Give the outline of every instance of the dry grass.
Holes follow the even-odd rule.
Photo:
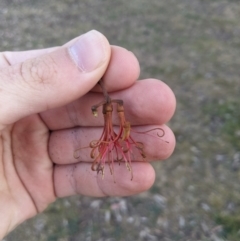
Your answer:
[[[43,1],[23,0],[1,0],[0,5],[0,46],[1,50],[20,50],[60,45],[80,34],[94,28],[104,33],[112,44],[124,46],[135,53],[140,61],[142,72],[141,77],[155,77],[166,81],[175,92],[178,102],[176,114],[170,124],[177,136],[177,147],[173,156],[167,161],[154,165],[158,174],[155,185],[149,192],[130,198],[109,198],[98,200],[82,197],[60,200],[54,204],[43,214],[27,222],[8,236],[5,241],[20,240],[56,240],[60,241],[89,240],[109,241],[122,240],[185,240],[204,241],[239,240],[240,221],[240,187],[239,183],[240,171],[240,129],[239,100],[240,86],[239,82],[240,52],[240,6],[238,0],[158,0],[146,1],[140,0],[122,1],[101,0],[97,1],[57,0]]]

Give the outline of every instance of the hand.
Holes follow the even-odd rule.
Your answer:
[[[97,197],[108,196],[122,196],[135,194],[150,188],[154,181],[155,175],[154,170],[148,162],[132,162],[132,168],[134,177],[132,181],[125,165],[116,166],[114,175],[116,182],[115,184],[107,167],[104,178],[90,169],[92,160],[89,155],[90,151],[88,148],[84,149],[80,161],[73,157],[74,151],[81,146],[88,146],[90,141],[99,138],[102,128],[103,121],[100,117],[94,118],[91,114],[91,106],[101,101],[103,97],[98,86],[94,87],[101,78],[111,97],[123,99],[127,118],[136,130],[144,130],[159,126],[165,130],[164,138],[155,138],[150,135],[136,134],[136,138],[143,142],[146,154],[149,160],[166,159],[172,152],[175,145],[174,135],[164,123],[170,119],[175,109],[175,99],[173,93],[163,82],[151,79],[135,82],[139,74],[139,63],[132,53],[120,47],[110,46],[106,38],[96,31],[92,31],[71,41],[64,46],[47,49],[22,52],[5,52],[0,54],[0,129],[1,133],[0,152],[0,239],[22,222],[42,211],[59,197],[80,194]]]

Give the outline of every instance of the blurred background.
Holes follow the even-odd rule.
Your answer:
[[[169,124],[174,131],[177,141],[176,149],[172,157],[166,161],[153,164],[157,173],[156,183],[148,192],[128,198],[112,198],[96,199],[80,196],[58,200],[42,214],[26,222],[6,237],[4,241],[28,240],[33,241],[73,241],[77,240],[96,241],[160,240],[167,241],[207,241],[240,240],[240,108],[240,5],[238,0],[133,0],[129,1],[95,0],[82,1],[74,0],[0,0],[0,51],[44,48],[63,44],[73,38],[92,29],[100,30],[113,45],[120,45],[134,52],[140,61],[141,69],[141,78],[153,77],[163,80],[173,89],[178,102],[175,116]]]

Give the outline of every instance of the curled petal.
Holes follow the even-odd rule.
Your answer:
[[[139,134],[145,134],[150,135],[154,137],[156,137],[156,136],[150,133],[151,132],[156,131],[154,130],[158,130],[157,134],[156,132],[157,137],[160,137],[160,138],[164,136],[165,134],[165,132],[163,128],[158,127],[145,131],[136,131],[132,129],[130,130],[132,131]],[[158,132],[161,131],[161,133]]]

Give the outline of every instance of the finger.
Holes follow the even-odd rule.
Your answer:
[[[110,57],[110,47],[108,41],[103,35],[96,31],[91,31],[76,40],[70,47],[62,47],[53,52],[34,59],[30,59],[22,63],[2,69],[0,71],[0,87],[1,91],[0,100],[1,105],[0,108],[0,123],[2,126],[13,123],[23,117],[49,109],[64,105],[74,100],[88,92],[97,83],[104,73],[107,67]]]
[[[124,106],[126,118],[133,125],[138,125],[155,124],[160,125],[170,120],[175,110],[176,104],[175,97],[171,89],[164,83],[158,80],[150,79],[136,82],[133,86],[125,90],[112,93],[110,95],[112,99],[122,99],[124,102]],[[91,111],[91,106],[95,105],[103,100],[103,94],[89,93],[88,94],[67,106],[42,113],[42,118],[49,128],[52,130],[71,128],[75,126],[103,126],[103,117],[100,109],[98,118],[94,118]],[[119,122],[117,115],[113,115],[113,123],[118,126]]]
[[[139,63],[137,59],[133,53],[123,48],[116,46],[112,46],[112,49],[110,62],[108,68],[103,77],[104,86],[108,92],[118,91],[124,89],[125,89],[133,85],[138,78],[140,73],[140,70]],[[101,87],[97,86],[92,90],[95,91],[102,92]]]
[[[67,165],[56,165],[54,171],[54,178],[55,192],[57,197],[62,197],[79,194],[89,196],[95,197],[114,196],[127,196],[139,193],[145,191],[150,188],[153,184],[155,179],[155,173],[153,167],[148,163],[133,163],[132,167],[133,169],[133,179],[131,182],[131,175],[124,165],[120,165],[116,164],[114,175],[112,175],[107,167],[105,169],[104,179],[102,175],[92,171],[90,164],[82,162],[77,164]]]
[[[100,138],[102,132],[102,128],[80,128],[70,129],[59,131],[54,131],[51,135],[49,141],[49,154],[51,159],[54,163],[61,164],[66,164],[75,163],[81,161],[88,162],[92,162],[95,160],[90,157],[91,150],[92,150],[89,146],[92,141]],[[147,160],[162,160],[168,158],[172,153],[175,147],[175,138],[173,133],[170,128],[164,125],[165,126],[143,126],[133,127],[131,133],[132,138],[137,142],[141,142],[143,145],[143,150]],[[133,144],[130,150],[134,152],[132,153],[133,161],[143,160],[141,153]],[[116,160],[116,157],[112,158]]]
[[[140,70],[139,64],[137,59],[133,53],[121,47],[115,46],[111,46],[111,56],[108,68],[102,78],[105,86],[108,91],[115,91],[127,88],[133,84],[137,80],[139,76]],[[37,50],[33,50],[18,52],[6,52],[0,53],[0,67],[6,67],[12,65],[18,64],[30,59],[39,57],[50,53],[60,48],[61,47],[54,47],[45,49]],[[71,45],[77,39],[75,39],[62,46],[67,47]],[[94,88],[94,92],[95,91],[101,92],[99,88]]]

